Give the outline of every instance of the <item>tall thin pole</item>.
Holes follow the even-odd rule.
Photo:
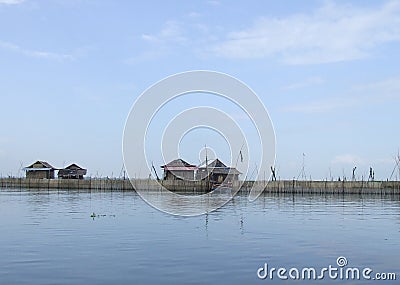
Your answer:
[[[237,168],[239,158],[241,158],[241,162],[243,162],[243,157],[242,150],[244,146],[245,143],[243,141],[243,143],[238,154],[236,161],[235,168]]]
[[[206,175],[207,179],[207,191],[211,190],[210,189],[210,182],[208,168],[208,160],[207,151],[207,147],[205,144],[206,158],[206,173],[207,177]]]
[[[303,179],[304,180],[308,179],[306,178],[305,169],[305,153],[303,153],[302,162],[302,167],[300,172],[297,178],[297,181],[301,176]]]

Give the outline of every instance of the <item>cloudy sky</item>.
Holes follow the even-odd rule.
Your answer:
[[[343,176],[351,177],[351,168],[357,166],[357,177],[368,176],[369,166],[374,167],[376,179],[389,179],[395,164],[395,159],[400,147],[400,133],[397,128],[400,121],[400,1],[139,1],[81,0],[0,0],[0,92],[1,100],[0,121],[2,125],[0,136],[0,172],[2,176],[21,175],[20,168],[40,159],[59,167],[75,161],[88,169],[90,175],[119,176],[122,168],[122,135],[128,112],[138,96],[151,85],[169,75],[189,70],[214,70],[232,75],[249,85],[258,95],[266,107],[274,124],[276,137],[276,165],[280,178],[291,178],[299,176],[304,152],[305,174],[315,179]],[[194,149],[195,156],[187,158],[197,164],[198,149]],[[210,145],[219,140],[204,141]]]

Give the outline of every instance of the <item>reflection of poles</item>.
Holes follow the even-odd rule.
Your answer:
[[[206,160],[206,173],[207,177],[206,175],[207,183],[207,191],[208,191],[212,190],[210,188],[210,181],[208,169],[208,163],[207,148],[205,144],[206,157],[205,162]]]
[[[244,232],[244,223],[243,214],[241,214],[240,224],[241,234],[245,233]]]
[[[208,212],[206,212],[205,215],[205,227],[206,235],[208,238],[208,223],[209,221],[208,216]]]

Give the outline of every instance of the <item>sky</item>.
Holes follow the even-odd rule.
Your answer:
[[[340,176],[351,177],[353,167],[357,166],[356,177],[367,179],[369,168],[373,167],[376,179],[400,179],[398,170],[391,176],[400,146],[400,133],[397,126],[400,121],[400,1],[129,1],[95,0],[0,0],[0,147],[0,176],[23,176],[21,168],[39,160],[46,160],[57,168],[76,163],[86,168],[91,176],[120,177],[123,166],[122,139],[126,119],[134,102],[149,86],[170,75],[191,70],[211,70],[228,74],[247,84],[259,97],[268,111],[275,130],[277,176],[282,179],[297,178],[304,168],[305,177],[316,179],[336,179]],[[224,140],[204,129],[188,133],[182,143],[182,156],[191,163],[198,164],[202,146],[207,145],[217,152],[216,156],[228,161]],[[242,114],[226,102],[199,95],[193,102],[184,98],[164,112],[170,114],[185,106],[202,105],[210,102],[240,121]],[[157,148],[160,143],[149,139],[149,155],[157,167],[162,164]],[[255,147],[251,130],[244,126],[249,132],[250,149]],[[162,122],[168,117],[161,112],[158,121]],[[250,160],[250,170],[258,166]]]

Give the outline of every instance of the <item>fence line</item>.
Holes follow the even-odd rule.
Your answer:
[[[197,194],[207,192],[207,185],[206,181],[183,181],[171,180],[159,181],[148,179],[125,180],[123,179],[86,179],[82,180],[76,179],[37,179],[15,178],[0,178],[0,188],[39,189],[65,189],[70,190],[77,189],[82,189],[100,191],[132,191],[139,189],[153,191],[158,191],[162,189],[161,184],[168,189],[177,192]],[[254,185],[262,187],[266,193],[282,193],[305,194],[309,193],[318,194],[400,194],[400,181],[310,181],[288,180],[268,181],[236,181],[233,185],[234,190],[240,188],[241,192],[248,193]]]

